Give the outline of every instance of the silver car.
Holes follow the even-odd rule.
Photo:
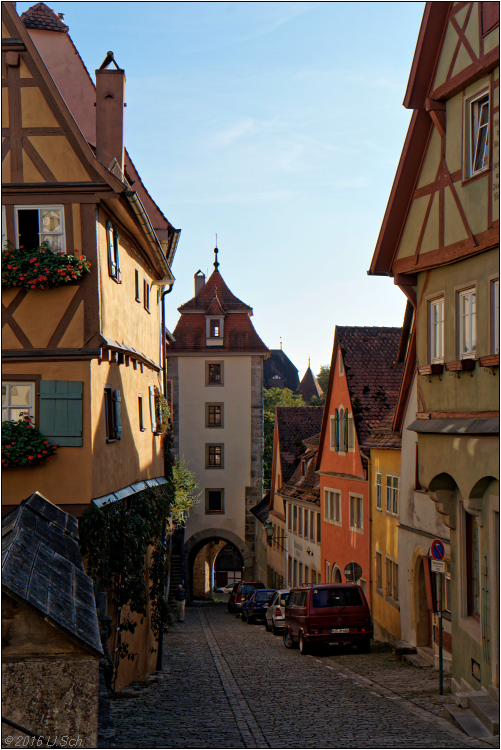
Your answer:
[[[280,590],[276,591],[266,611],[265,622],[265,627],[267,631],[272,631],[276,635],[283,631],[284,627],[285,610],[285,606],[289,592],[288,588],[287,590]]]

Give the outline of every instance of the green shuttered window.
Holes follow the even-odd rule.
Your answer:
[[[40,380],[40,389],[39,431],[53,443],[59,446],[82,446],[83,422],[83,381],[58,381]]]

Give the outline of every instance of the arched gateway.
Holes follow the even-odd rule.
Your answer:
[[[183,548],[184,558],[186,562],[186,576],[185,585],[192,598],[202,597],[208,594],[214,581],[214,568],[218,555],[227,544],[231,546],[240,560],[239,567],[239,573],[243,578],[245,569],[252,570],[253,564],[253,554],[244,541],[235,534],[227,530],[214,528],[209,528],[192,534],[185,542]],[[199,555],[206,547],[204,556]]]

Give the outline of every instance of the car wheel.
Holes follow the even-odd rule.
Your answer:
[[[244,610],[242,610],[241,616],[243,621],[247,621],[247,616]]]
[[[310,653],[310,646],[305,640],[302,632],[300,632],[299,637],[299,650],[301,654],[306,655]]]
[[[357,648],[360,653],[369,653],[370,651],[370,640],[371,639],[367,638],[362,640],[357,643]]]
[[[286,648],[291,649],[294,647],[294,643],[290,632],[288,628],[285,629],[283,636],[283,641]]]

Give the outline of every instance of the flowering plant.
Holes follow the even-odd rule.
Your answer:
[[[91,263],[82,255],[77,255],[76,249],[74,255],[55,253],[47,243],[43,243],[40,247],[34,250],[28,251],[21,247],[17,249],[8,243],[2,251],[2,286],[29,289],[44,289],[53,288],[80,279],[83,274],[90,271]]]
[[[17,421],[3,421],[2,426],[2,468],[39,465],[56,454],[57,446],[51,444],[32,424],[32,418],[26,413],[21,413],[21,419]]]

